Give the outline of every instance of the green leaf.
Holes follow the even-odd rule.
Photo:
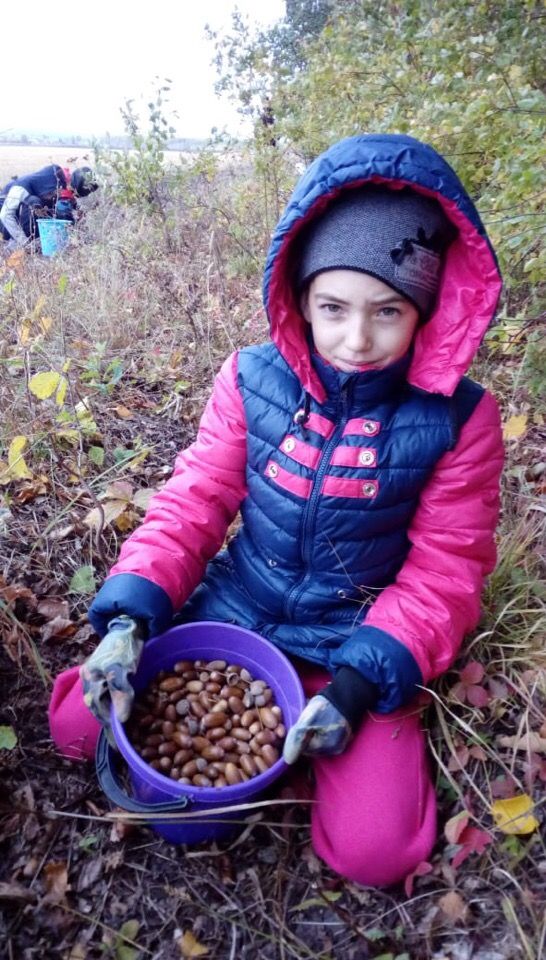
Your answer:
[[[312,907],[320,907],[324,908],[324,902],[321,898],[313,897],[314,898],[309,898],[303,901],[299,904],[295,906],[290,908],[290,912],[301,912],[306,910]]]
[[[57,287],[60,294],[64,294],[67,288],[68,284],[68,275],[62,274],[59,278],[57,283]]]
[[[123,923],[118,933],[115,946],[115,954],[116,960],[136,960],[140,954],[139,950],[123,941],[122,938],[126,938],[134,941],[138,933],[140,925],[136,918]]]
[[[119,446],[113,449],[113,454],[114,460],[116,464],[121,465],[128,460],[132,459],[134,455],[134,451],[128,449],[124,447]]]
[[[105,452],[102,447],[95,446],[91,446],[88,451],[88,457],[91,462],[100,467],[104,464]]]
[[[93,567],[89,565],[86,565],[81,567],[76,571],[71,579],[69,586],[69,592],[89,595],[95,592],[96,588],[96,584]]]
[[[340,899],[342,895],[342,891],[337,891],[321,890],[321,894],[325,900],[331,902],[335,902]]]
[[[97,846],[99,842],[99,836],[96,834],[90,834],[83,837],[78,841],[78,848],[85,851],[90,850]]]
[[[16,746],[18,739],[13,726],[0,726],[0,749],[11,750]]]
[[[383,939],[387,935],[386,931],[376,927],[374,927],[364,931],[364,935],[369,941],[374,942]]]

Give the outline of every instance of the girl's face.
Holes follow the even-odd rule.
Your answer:
[[[383,282],[367,274],[351,270],[332,270],[321,273],[314,278],[302,298],[300,306],[305,319],[311,326],[316,349],[323,358],[341,371],[352,372],[371,366],[382,368],[398,360],[408,351],[419,319],[418,310],[413,304]]]

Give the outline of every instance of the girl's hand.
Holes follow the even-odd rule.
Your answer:
[[[136,672],[144,643],[143,632],[139,623],[127,616],[121,615],[108,622],[108,631],[93,653],[80,669],[80,676],[83,684],[84,702],[101,724],[108,726],[110,722],[110,706],[114,706],[116,715],[120,722],[125,722],[130,714],[134,697],[134,691],[128,677]]]
[[[319,694],[312,698],[302,712],[295,725],[290,728],[285,741],[283,752],[283,758],[287,764],[293,764],[302,755],[312,756],[329,755],[337,755],[344,751],[352,735],[352,729],[350,724],[334,705],[325,697]]]

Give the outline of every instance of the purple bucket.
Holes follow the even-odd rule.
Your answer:
[[[160,670],[170,670],[179,659],[222,659],[245,666],[255,678],[265,680],[273,691],[276,702],[281,708],[287,730],[295,723],[305,704],[305,696],[297,673],[282,651],[254,632],[229,624],[206,621],[177,626],[146,643],[133,686],[137,694],[145,688]],[[149,824],[171,843],[191,844],[228,837],[243,823],[245,810],[198,817],[197,813],[255,801],[263,791],[286,771],[286,765],[281,758],[267,771],[241,784],[219,788],[199,788],[174,781],[150,767],[136,752],[128,740],[123,726],[112,711],[112,729],[117,747],[128,765],[134,797],[138,803],[124,805],[116,795],[115,800],[124,808],[145,810],[145,806],[163,804],[172,811],[173,800],[180,803],[182,813],[192,814],[192,819],[154,820],[151,811]]]

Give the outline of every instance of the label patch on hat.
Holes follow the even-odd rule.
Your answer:
[[[407,245],[403,255],[396,258],[394,273],[395,279],[432,293],[436,292],[440,268],[440,255],[412,241]]]

